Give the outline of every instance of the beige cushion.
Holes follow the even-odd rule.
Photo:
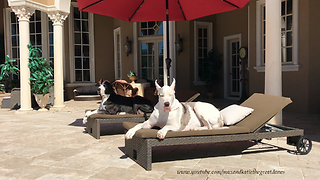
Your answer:
[[[89,118],[94,119],[107,119],[122,118],[129,118],[144,117],[144,114],[130,114],[118,115],[102,114],[93,114],[89,116]],[[148,117],[152,114],[150,113],[146,113],[146,116]],[[87,110],[84,112],[90,111],[92,110]]]
[[[275,115],[279,112],[286,106],[292,102],[290,98],[283,97],[279,96],[268,95],[255,93],[251,96],[244,102],[241,105],[241,106],[253,108],[254,110],[251,114],[241,121],[234,126],[248,127],[250,130],[250,132],[253,132],[266,123]]]
[[[237,123],[243,119],[250,114],[251,114],[254,109],[247,107],[245,107],[234,104],[227,107],[220,111],[221,115],[223,116],[224,124],[227,125],[233,125]]]
[[[180,137],[199,136],[220,135],[233,134],[239,134],[246,133],[250,132],[249,128],[243,127],[238,127],[232,126],[225,129],[204,130],[192,131],[169,131],[166,136],[166,138],[175,137]],[[135,134],[135,136],[142,138],[156,138],[157,136],[158,129],[139,129]],[[124,122],[123,125],[123,126],[128,130],[135,126],[137,123],[128,122]]]

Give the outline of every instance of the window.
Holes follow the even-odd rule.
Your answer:
[[[204,75],[205,71],[203,70],[204,68],[204,60],[208,53],[212,48],[212,23],[206,22],[199,22],[195,21],[194,24],[194,41],[195,47],[194,68],[194,84],[197,85],[204,85],[205,83],[203,80]]]
[[[281,3],[281,55],[282,67],[283,71],[297,71],[299,67],[298,62],[298,27],[298,0],[282,0]],[[263,72],[265,63],[265,46],[266,28],[265,1],[261,0],[257,2],[257,45],[257,67],[254,68],[259,72]]]
[[[139,27],[140,33],[139,31],[140,37],[138,37],[139,45],[139,56],[140,70],[139,68],[140,73],[140,77],[144,79],[149,79],[153,80],[158,79],[158,80],[163,79],[163,57],[164,53],[163,40],[163,22],[161,21],[158,21],[154,22],[141,22]]]
[[[51,56],[50,60],[53,60],[53,54],[52,52],[52,56],[48,53],[47,49],[49,45],[48,39],[47,38],[48,28],[52,27],[52,22],[47,22],[50,20],[49,19],[46,13],[36,10],[32,16],[31,15],[29,25],[30,37],[30,41],[32,45],[41,49],[42,51],[42,56],[46,57],[50,57]],[[19,24],[18,17],[14,14],[16,13],[12,12],[10,8],[7,8],[6,11],[5,16],[6,14],[5,21],[6,24],[5,29],[6,33],[6,37],[8,37],[6,40],[6,53],[11,57],[9,58],[15,59],[17,60],[17,64],[20,65],[19,60],[20,62],[20,55],[19,32]],[[53,45],[53,40],[52,43]]]
[[[157,35],[163,35],[163,22],[161,21],[154,21],[152,22],[141,22],[140,25],[140,36],[144,36]]]
[[[6,25],[7,29],[10,27],[11,30],[6,30],[8,31],[6,32],[11,32],[10,36],[6,36],[9,37],[11,36],[11,44],[10,42],[11,48],[10,46],[11,54],[10,52],[6,54],[9,54],[12,59],[16,59],[18,61],[20,58],[19,37],[19,24],[18,19],[15,14],[14,12],[10,12],[10,26],[7,26]]]
[[[163,42],[158,40],[159,41],[155,40],[156,41],[148,42],[142,42],[141,45],[141,69],[142,73],[141,74],[143,79],[153,79],[151,80],[159,79],[163,79]]]
[[[30,40],[31,44],[38,48],[42,49],[42,29],[41,24],[42,26],[41,19],[41,12],[37,10],[36,10],[34,14],[31,16],[30,21],[29,27],[30,31]]]
[[[114,30],[114,55],[115,71],[115,79],[122,79],[122,73],[121,56],[121,42],[120,27]]]
[[[90,55],[89,48],[89,39],[88,18],[88,14],[87,12],[79,11],[78,8],[74,7],[74,37],[75,69],[75,81],[90,81],[90,62],[89,53]]]
[[[72,3],[72,7],[69,16],[69,23],[70,41],[69,39],[70,45],[70,72],[71,82],[78,82],[83,83],[88,82],[92,82],[95,80],[94,73],[94,66],[93,33],[93,16],[91,13],[80,11],[79,10],[76,3]]]
[[[53,67],[54,61],[54,36],[53,27],[53,23],[48,17],[48,19],[49,23],[48,21],[49,26],[48,33],[49,49],[49,54],[48,58],[51,62],[51,66]]]

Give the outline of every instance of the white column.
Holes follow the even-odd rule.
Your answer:
[[[24,111],[32,110],[31,103],[31,99],[30,80],[29,82],[30,75],[30,71],[28,65],[29,50],[27,46],[28,45],[30,40],[29,25],[29,20],[34,11],[33,9],[25,7],[12,7],[13,12],[17,15],[19,23],[19,32],[20,54],[20,100],[21,106],[19,110]]]
[[[280,96],[282,96],[282,78],[281,55],[281,0],[267,0],[266,3],[266,50],[265,73],[265,94]],[[279,112],[274,118],[269,121],[269,123],[277,125],[282,125],[282,112]]]
[[[63,29],[63,23],[66,18],[67,18],[68,14],[60,12],[52,12],[48,13],[48,15],[53,22],[54,32],[54,106],[55,108],[64,107],[64,99],[63,80]]]

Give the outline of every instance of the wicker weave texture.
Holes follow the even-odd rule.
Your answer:
[[[100,139],[100,125],[103,124],[118,123],[129,122],[133,122],[140,123],[145,121],[145,117],[141,116],[135,117],[127,117],[119,118],[119,116],[115,115],[114,116],[116,117],[112,118],[88,118],[88,122],[86,124],[86,129],[89,134],[97,139]]]

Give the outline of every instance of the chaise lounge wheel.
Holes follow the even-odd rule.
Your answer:
[[[304,155],[308,154],[311,150],[312,146],[312,141],[309,139],[303,136],[302,135],[299,139],[297,145],[296,143],[297,150],[299,154]]]

